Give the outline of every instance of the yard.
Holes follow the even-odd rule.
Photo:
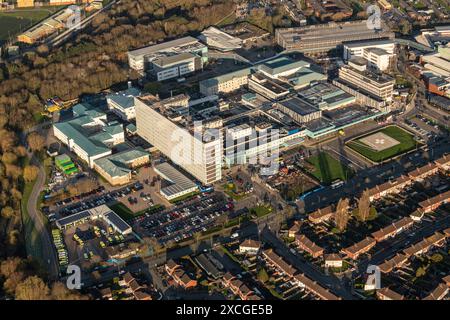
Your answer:
[[[389,148],[379,151],[374,150],[360,141],[358,141],[364,137],[351,141],[347,144],[350,148],[364,156],[372,161],[377,162],[381,162],[388,159],[409,151],[415,148],[418,144],[412,135],[404,130],[396,126],[389,126],[377,131],[385,134],[399,142],[399,144]],[[373,135],[374,133],[369,134]]]
[[[253,215],[254,215],[259,218],[260,217],[264,216],[272,212],[273,208],[269,205],[260,205],[250,209],[250,213]]]
[[[329,184],[334,181],[338,179],[345,181],[349,178],[352,173],[350,169],[345,166],[339,161],[334,158],[327,153],[321,151],[318,155],[310,157],[307,161],[309,163],[315,168],[309,172],[324,184]]]

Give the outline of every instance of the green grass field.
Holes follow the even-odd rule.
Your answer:
[[[391,137],[400,142],[400,144],[384,150],[380,151],[376,151],[367,146],[367,148],[359,139],[355,141],[350,141],[347,145],[352,149],[369,159],[375,162],[380,162],[391,158],[414,149],[417,145],[417,143],[412,135],[400,128],[396,126],[389,126],[376,132],[381,132]],[[375,134],[374,132],[369,135]]]
[[[14,37],[19,33],[24,31],[33,25],[42,20],[46,18],[61,8],[60,5],[56,7],[45,7],[37,9],[18,9],[11,12],[0,12],[0,40],[6,40],[10,37]]]
[[[314,170],[310,173],[323,183],[328,184],[335,180],[340,179],[344,181],[348,179],[352,174],[350,169],[345,166],[340,162],[327,153],[322,152],[315,156],[311,157],[307,160],[310,164],[314,166]]]

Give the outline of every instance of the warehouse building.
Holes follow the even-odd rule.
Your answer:
[[[343,42],[364,40],[388,38],[393,39],[395,34],[390,31],[386,25],[382,22],[381,29],[372,29],[368,28],[366,19],[362,21],[340,22],[332,22],[325,24],[307,26],[292,28],[280,28],[276,29],[275,36],[276,41],[283,49],[299,51],[306,54],[310,54],[325,53],[341,46]]]
[[[442,54],[438,53],[432,53],[434,54],[425,55],[421,56],[420,60],[424,67],[425,71],[427,71],[431,72],[437,76],[441,77],[446,78],[450,77],[450,61],[443,56]]]
[[[93,220],[103,220],[109,225],[117,232],[123,235],[127,235],[132,233],[132,229],[130,225],[126,222],[106,205],[101,205],[101,206],[77,213],[57,220],[56,224],[59,229],[64,230],[86,223]]]
[[[161,186],[160,193],[169,201],[190,193],[197,191],[198,189],[197,185],[190,179],[177,170],[172,166],[166,162],[155,166],[155,172],[158,174],[170,184],[166,186]]]

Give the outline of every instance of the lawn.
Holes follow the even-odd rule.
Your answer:
[[[259,205],[249,210],[252,215],[254,215],[259,218],[260,217],[264,216],[272,212],[273,208],[269,205]]]
[[[237,188],[235,184],[233,183],[230,183],[223,185],[224,191],[228,196],[237,201],[238,201],[246,197],[246,194],[242,192],[238,193],[236,192]]]
[[[389,126],[376,132],[381,132],[397,140],[400,144],[387,149],[381,151],[377,151],[373,150],[369,147],[364,145],[359,139],[355,141],[350,141],[347,145],[352,149],[374,162],[381,162],[409,151],[415,148],[418,144],[412,135],[400,128],[396,126]],[[368,134],[371,135],[375,133],[375,132]]]
[[[50,7],[52,8],[28,9],[22,9],[16,10],[12,12],[0,12],[0,40],[6,40],[10,37],[12,37],[23,31],[27,29],[38,22],[46,18],[56,11],[62,7]]]
[[[334,181],[338,179],[345,181],[349,178],[352,173],[350,169],[345,166],[339,161],[334,158],[327,153],[322,152],[315,156],[311,157],[307,160],[310,164],[314,166],[314,170],[311,171],[312,176],[313,175],[324,184],[329,184]]]

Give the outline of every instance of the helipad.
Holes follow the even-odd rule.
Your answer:
[[[382,132],[377,132],[373,134],[359,139],[359,141],[363,143],[375,151],[382,151],[390,148],[400,144],[400,142],[393,138]]]

